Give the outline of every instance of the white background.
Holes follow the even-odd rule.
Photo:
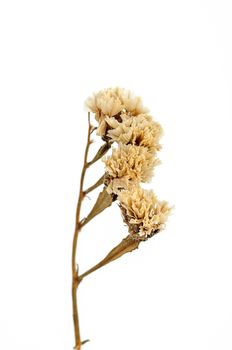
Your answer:
[[[231,182],[232,54],[232,1],[214,0],[99,1],[18,1],[2,0],[0,4],[0,148],[1,156],[0,209],[0,349],[9,350],[69,350],[74,346],[70,289],[71,279],[71,247],[80,171],[87,128],[87,115],[83,107],[84,100],[94,91],[111,86],[119,86],[131,89],[143,97],[144,102],[164,128],[163,149],[160,155],[163,164],[157,169],[152,186],[160,199],[167,199],[175,208],[166,230],[140,246],[139,250],[113,263],[85,279],[78,292],[82,339],[90,338],[91,342],[83,347],[87,350],[149,349],[162,350],[232,350],[232,267]],[[81,272],[93,265],[127,234],[116,205],[93,221],[81,234],[78,250],[78,259]],[[90,185],[103,171],[103,165],[99,163],[89,174],[87,181]],[[88,210],[94,202],[93,198],[83,210]]]

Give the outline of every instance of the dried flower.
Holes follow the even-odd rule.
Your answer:
[[[102,90],[92,96],[88,98],[85,104],[88,110],[95,113],[95,117],[99,124],[98,131],[98,135],[104,137],[107,132],[107,125],[105,119],[106,116],[111,117],[115,116],[120,117],[121,113],[127,113],[131,115],[137,115],[142,113],[146,113],[148,110],[143,106],[141,98],[133,95],[129,90],[118,88],[107,88],[109,89]]]
[[[171,209],[166,201],[159,201],[152,190],[145,190],[139,187],[133,189],[133,191],[124,191],[120,193],[118,198],[120,202],[120,206],[124,221],[128,225],[130,234],[137,236],[140,239],[146,239],[150,237],[165,227],[165,223],[170,213]]]
[[[107,136],[114,141],[118,142],[116,143],[130,144],[147,147],[150,151],[155,152],[159,151],[161,148],[159,141],[162,135],[162,128],[159,123],[155,122],[150,115],[144,114],[140,114],[136,117],[132,116],[128,116],[127,114],[122,114],[119,122],[117,118],[111,117],[113,118],[107,117],[105,119],[106,123],[108,124],[110,128],[108,131]]]
[[[108,185],[107,192],[118,194],[121,190],[130,188],[136,185],[140,182],[149,182],[153,174],[153,170],[155,165],[159,164],[159,160],[145,147],[141,146],[119,144],[119,147],[117,149],[113,149],[112,155],[102,160],[105,162],[106,168],[106,180],[105,184]]]

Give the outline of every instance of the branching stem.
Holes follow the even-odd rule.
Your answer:
[[[74,327],[75,337],[75,350],[80,350],[82,345],[89,340],[81,341],[78,311],[77,294],[77,290],[82,278],[80,278],[78,268],[76,264],[76,258],[78,237],[81,230],[84,225],[101,212],[109,206],[113,202],[108,197],[112,198],[104,192],[100,192],[99,198],[91,212],[89,217],[84,220],[80,220],[82,203],[86,195],[101,185],[104,181],[104,175],[93,185],[88,188],[84,191],[84,182],[87,169],[93,164],[103,157],[106,152],[110,149],[112,144],[111,142],[107,142],[101,146],[92,161],[88,162],[88,155],[90,146],[92,142],[91,140],[91,136],[95,129],[91,124],[90,119],[90,113],[88,113],[88,134],[84,157],[84,161],[81,173],[79,194],[78,199],[76,213],[76,218],[75,229],[73,238],[72,253],[72,294],[73,316]]]

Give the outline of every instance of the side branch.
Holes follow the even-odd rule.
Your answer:
[[[104,266],[113,261],[119,258],[125,254],[134,250],[137,249],[141,241],[137,239],[135,239],[130,235],[127,236],[127,237],[120,242],[117,246],[112,249],[106,257],[97,264],[90,269],[86,271],[86,272],[79,276],[79,281],[80,281],[85,277]]]
[[[103,157],[111,147],[112,143],[113,142],[106,142],[106,143],[102,145],[94,157],[88,164],[88,166],[92,165],[93,164]]]
[[[105,175],[103,175],[96,183],[87,189],[83,192],[84,194],[85,195],[86,195],[94,190],[104,183],[104,179]]]
[[[91,211],[87,217],[83,219],[80,223],[81,228],[85,226],[88,223],[96,216],[98,215],[107,208],[113,203],[113,197],[109,194],[108,193],[106,189],[103,189],[102,193],[101,191]]]

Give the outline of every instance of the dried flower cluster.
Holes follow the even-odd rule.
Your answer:
[[[147,148],[142,146],[119,144],[118,148],[113,149],[112,155],[108,157],[103,160],[106,166],[106,176],[108,181],[108,185],[107,189],[109,193],[113,193],[118,195],[121,191],[138,186],[140,182],[146,182],[150,181],[153,175],[153,170],[155,165],[159,162]]]
[[[151,236],[155,233],[164,228],[170,209],[167,203],[158,201],[153,191],[147,191],[141,188],[140,184],[145,183],[150,181],[154,172],[154,167],[160,163],[156,153],[162,148],[159,142],[162,135],[162,129],[159,123],[155,121],[148,113],[148,109],[144,107],[141,98],[133,95],[130,91],[119,88],[110,88],[101,91],[95,94],[86,101],[86,105],[89,111],[93,112],[98,123],[97,133],[104,141],[118,144],[116,149],[114,147],[110,156],[103,158],[105,165],[105,184],[107,192],[119,200],[121,210],[124,222],[128,225],[130,234],[134,237],[144,240]]]
[[[114,141],[118,143],[126,144],[130,144],[147,147],[151,151],[155,152],[161,150],[161,146],[159,143],[160,138],[162,135],[162,129],[159,123],[155,122],[150,115],[145,114],[141,114],[135,117],[126,114],[122,114],[119,119],[106,117],[106,122],[110,128],[107,133],[107,137]]]
[[[147,113],[148,109],[143,106],[141,98],[133,95],[129,90],[118,88],[110,88],[101,91],[89,98],[86,102],[87,107],[91,112],[95,113],[95,117],[99,124],[98,131],[99,136],[105,137],[109,128],[108,123],[107,125],[106,117],[113,117],[120,120],[121,114],[126,113],[127,115],[136,116],[143,113]]]
[[[165,223],[170,212],[170,209],[167,202],[158,200],[153,192],[153,191],[144,190],[138,187],[131,191],[129,190],[121,192],[119,196],[121,210],[123,215],[124,221],[129,225],[129,231],[132,235],[136,234],[140,237],[145,239],[152,236],[160,230],[164,228]]]

